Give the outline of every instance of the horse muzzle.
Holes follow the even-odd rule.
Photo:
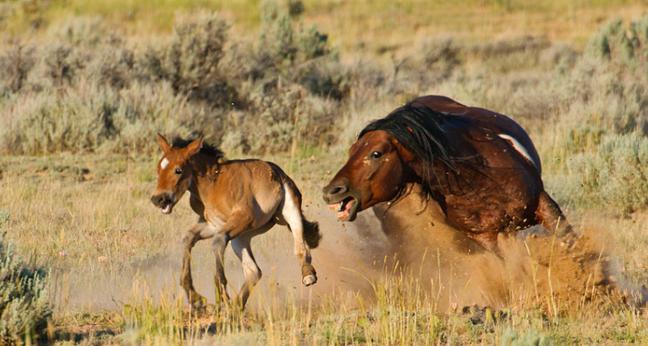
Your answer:
[[[360,208],[360,199],[357,193],[349,187],[349,183],[347,179],[342,179],[336,182],[332,182],[323,189],[323,198],[328,205],[330,209],[334,210],[338,219],[341,221],[354,221]]]
[[[156,207],[160,208],[163,214],[170,214],[175,204],[175,200],[174,196],[170,193],[160,193],[151,197],[151,201]]]

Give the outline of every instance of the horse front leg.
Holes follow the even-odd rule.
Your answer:
[[[215,288],[215,293],[216,305],[218,306],[220,302],[227,304],[229,301],[229,297],[227,293],[227,280],[225,275],[224,262],[224,253],[229,241],[227,234],[222,234],[222,233],[215,236],[212,243],[212,247],[215,257],[215,269],[216,269],[214,278]]]
[[[181,274],[180,283],[186,293],[189,302],[192,307],[198,309],[203,309],[206,303],[206,299],[196,292],[193,283],[191,271],[191,250],[199,240],[203,239],[207,236],[204,233],[206,227],[206,223],[198,223],[188,230],[183,237],[183,243],[184,249]]]

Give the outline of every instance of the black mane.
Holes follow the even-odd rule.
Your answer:
[[[457,162],[474,159],[476,153],[470,144],[461,138],[449,138],[457,132],[451,130],[455,128],[468,126],[468,120],[449,114],[436,111],[428,107],[420,105],[414,105],[410,102],[392,112],[384,118],[373,121],[360,132],[358,138],[371,131],[380,130],[386,131],[397,139],[407,149],[414,153],[419,159],[428,164],[432,164],[436,158],[453,170]]]
[[[224,153],[214,145],[203,141],[202,149],[201,147],[200,153],[219,159],[224,159]],[[172,148],[184,148],[186,147],[197,138],[191,138],[185,139],[178,136],[173,139],[172,144]]]
[[[456,115],[436,111],[426,106],[410,102],[392,112],[384,118],[376,120],[367,125],[360,133],[358,138],[371,131],[382,130],[395,137],[403,146],[414,154],[422,163],[420,177],[423,181],[423,189],[426,195],[432,195],[433,186],[438,184],[445,185],[440,178],[435,176],[433,172],[433,161],[438,160],[448,168],[449,173],[458,173],[458,163],[463,163],[463,167],[467,166],[476,171],[480,171],[484,163],[482,158],[468,141],[460,135],[461,131],[456,131],[471,126],[470,120]]]

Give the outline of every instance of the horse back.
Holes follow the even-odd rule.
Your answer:
[[[534,145],[527,133],[520,125],[508,116],[485,109],[476,107],[469,107],[459,103],[445,96],[430,95],[417,98],[411,104],[419,104],[427,107],[435,111],[469,119],[477,131],[487,131],[495,135],[505,135],[513,138],[525,148],[539,174],[541,171],[541,163],[540,158]]]
[[[233,160],[224,162],[219,165],[217,176],[199,178],[197,183],[201,198],[207,211],[206,220],[214,216],[223,220],[228,219],[233,212],[246,210],[255,221],[253,226],[260,226],[269,220],[283,200],[284,192],[283,181],[272,164],[261,160],[247,159],[249,160]]]

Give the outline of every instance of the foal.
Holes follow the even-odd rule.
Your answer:
[[[229,301],[224,270],[224,251],[231,240],[234,252],[242,264],[245,280],[240,290],[237,303],[243,308],[253,287],[261,277],[261,272],[254,258],[250,243],[252,238],[267,231],[276,224],[287,225],[292,232],[294,240],[294,252],[300,261],[303,285],[309,286],[317,282],[316,272],[311,263],[310,248],[317,248],[320,237],[318,224],[305,220],[301,208],[301,195],[293,180],[274,163],[254,159],[223,161],[223,152],[203,142],[202,138],[191,141],[175,139],[172,145],[160,134],[156,137],[164,155],[159,162],[157,169],[158,177],[157,188],[150,201],[165,214],[170,214],[185,192],[189,189],[191,209],[199,216],[198,222],[186,232],[183,238],[184,251],[181,278],[181,285],[185,290],[191,305],[198,308],[205,304],[206,299],[194,290],[191,273],[191,250],[198,240],[211,239],[216,261],[215,283],[217,304],[221,301]]]

